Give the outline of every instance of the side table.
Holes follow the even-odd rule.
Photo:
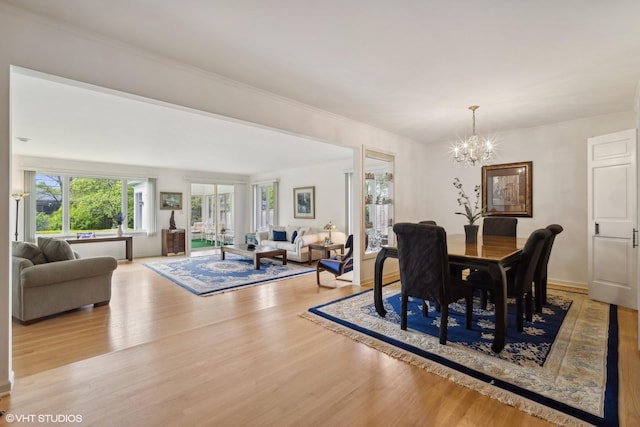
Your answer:
[[[340,250],[342,255],[344,252],[344,244],[326,244],[321,241],[313,243],[308,245],[308,264],[311,264],[312,258],[312,250],[318,250],[322,251],[322,258],[325,259],[330,257],[330,252],[333,250]]]

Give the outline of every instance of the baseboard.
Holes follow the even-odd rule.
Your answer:
[[[8,381],[2,384],[0,384],[0,397],[3,396],[10,394],[12,391],[13,386],[15,383],[15,378],[14,373],[12,370],[9,374],[9,376]]]
[[[400,276],[399,271],[398,271],[387,274],[383,274],[383,276],[382,281],[383,285],[389,284],[400,280]],[[360,286],[365,287],[373,287],[374,283],[374,279],[372,278],[360,283]]]
[[[588,290],[588,284],[586,283],[567,281],[563,280],[553,279],[549,278],[551,279],[548,279],[548,286],[556,285],[560,287],[569,288],[574,288],[586,291]]]

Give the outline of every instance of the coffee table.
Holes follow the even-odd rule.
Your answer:
[[[247,244],[239,244],[235,245],[221,246],[221,259],[225,260],[225,253],[231,253],[254,259],[254,269],[260,270],[260,260],[263,258],[281,257],[283,266],[287,264],[286,250],[267,246],[255,246],[255,248],[250,249]]]

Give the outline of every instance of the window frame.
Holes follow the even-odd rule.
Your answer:
[[[157,211],[155,207],[155,179],[151,178],[116,175],[97,175],[80,172],[66,172],[43,170],[25,171],[25,181],[30,183],[32,197],[30,203],[25,205],[25,227],[29,223],[29,230],[25,229],[25,234],[34,242],[38,236],[45,235],[55,237],[76,235],[76,231],[71,232],[70,201],[70,183],[72,179],[85,178],[100,180],[115,180],[121,182],[120,212],[128,212],[128,187],[132,182],[138,184],[144,183],[146,188],[139,193],[134,190],[133,199],[134,224],[137,220],[141,220],[141,228],[128,228],[128,220],[123,223],[124,231],[130,234],[141,234],[152,235],[156,232],[155,228]],[[37,183],[40,176],[56,176],[62,178],[62,199],[61,204],[62,212],[62,224],[60,232],[50,233],[42,233],[37,230]],[[109,235],[117,232],[115,228],[95,231],[96,235]],[[137,197],[138,193],[142,195]]]
[[[269,226],[277,225],[278,223],[279,202],[278,191],[278,180],[271,181],[255,183],[253,185],[252,209],[253,213],[253,228],[256,232],[269,230]],[[273,209],[267,209],[267,214],[263,224],[262,217],[262,197],[261,197],[263,188],[268,190],[266,191],[273,191]],[[272,215],[269,215],[269,211],[273,211]]]

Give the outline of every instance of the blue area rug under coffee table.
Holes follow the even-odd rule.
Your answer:
[[[253,260],[227,254],[225,260],[220,260],[220,255],[202,256],[150,262],[143,264],[147,267],[180,286],[199,296],[207,296],[222,292],[253,286],[264,283],[310,273],[315,272],[315,268],[310,268],[290,263],[283,265],[281,260],[261,259],[261,270],[254,270]]]
[[[302,316],[387,354],[412,364],[526,412],[560,425],[585,425],[618,426],[618,350],[617,307],[591,300],[584,294],[549,290],[548,303],[541,314],[535,314],[532,323],[525,322],[525,332],[519,333],[515,328],[515,308],[512,300],[508,306],[508,328],[505,348],[499,355],[490,350],[493,337],[492,305],[483,311],[476,302],[474,307],[472,331],[464,328],[464,302],[450,305],[447,345],[441,345],[438,338],[440,315],[431,308],[427,318],[422,315],[422,300],[410,299],[408,314],[408,330],[400,330],[400,294],[398,285],[389,285],[383,289],[384,305],[388,313],[384,318],[375,311],[372,289],[312,308]]]

